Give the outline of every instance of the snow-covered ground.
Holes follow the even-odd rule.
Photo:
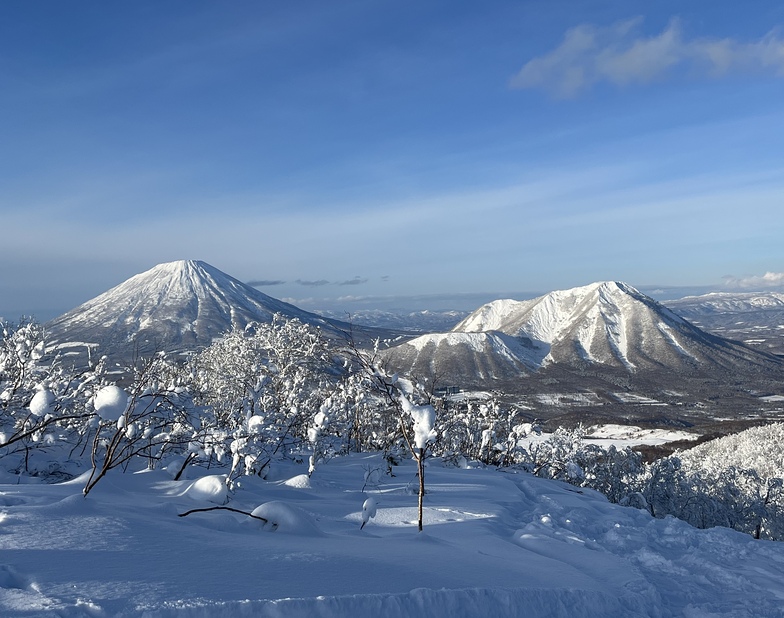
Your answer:
[[[688,440],[697,440],[700,434],[672,429],[645,429],[631,425],[606,424],[589,427],[586,432],[586,442],[595,443],[602,446],[614,445],[618,448],[631,447],[639,445],[660,445],[670,442]]]
[[[699,434],[673,429],[644,429],[638,426],[609,424],[587,427],[582,441],[586,444],[593,444],[606,449],[612,445],[618,449],[631,448],[642,445],[660,445],[677,441],[689,441],[699,439]],[[546,432],[535,433],[531,425],[531,431],[524,437],[519,439],[519,444],[527,448],[534,444],[543,443],[552,438],[553,434]]]
[[[227,616],[427,616],[431,618],[468,616],[587,617],[784,617],[784,546],[725,529],[698,530],[672,518],[657,521],[644,511],[612,505],[597,493],[511,471],[447,468],[434,459],[426,471],[425,532],[417,533],[415,464],[410,461],[394,468],[394,478],[383,474],[384,461],[376,454],[337,458],[318,467],[312,478],[302,475],[304,467],[278,468],[278,481],[248,479],[226,505],[268,518],[269,524],[224,510],[176,516],[191,509],[215,506],[214,479],[173,482],[165,472],[111,473],[84,499],[79,481],[56,485],[14,484],[9,477],[0,488],[0,615],[6,616],[133,616],[164,617]],[[363,502],[371,496],[377,504],[377,515],[361,530]]]

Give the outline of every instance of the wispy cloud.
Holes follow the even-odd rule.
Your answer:
[[[309,287],[319,287],[331,285],[344,286],[354,286],[368,283],[369,279],[358,276],[353,277],[355,278],[339,281],[329,281],[324,279],[316,280],[307,280],[297,279],[296,282],[299,285]]]
[[[339,282],[338,285],[344,286],[349,285],[360,285],[364,284],[368,282],[368,278],[362,278],[357,276],[352,279]]]
[[[763,276],[755,275],[742,277],[726,276],[724,280],[727,287],[747,289],[756,288],[773,288],[784,287],[784,273],[766,272]]]
[[[283,280],[254,280],[252,281],[248,281],[246,284],[255,287],[261,287],[274,286],[281,285],[287,282]]]
[[[514,89],[540,88],[559,98],[572,97],[600,82],[608,82],[618,86],[649,82],[663,77],[677,68],[685,68],[697,73],[717,77],[735,72],[764,71],[784,78],[784,41],[774,29],[757,41],[745,42],[730,38],[686,38],[678,18],[673,18],[661,33],[651,36],[643,36],[638,32],[643,19],[637,18],[605,27],[583,24],[567,31],[561,44],[551,52],[528,61],[509,83]]]

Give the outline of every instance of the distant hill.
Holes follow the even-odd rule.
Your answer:
[[[318,311],[319,315],[333,319],[346,320],[349,316],[353,324],[416,334],[440,332],[453,328],[456,324],[467,316],[470,312],[466,311],[452,310],[441,311],[435,310],[407,311],[399,311],[360,309],[350,313],[335,311]]]
[[[753,348],[778,355],[784,356],[784,294],[776,292],[721,292],[695,296],[689,296],[681,299],[665,301],[667,306],[691,322],[706,330],[724,337],[741,341]]]

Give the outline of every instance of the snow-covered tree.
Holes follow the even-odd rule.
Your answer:
[[[436,411],[429,401],[429,396],[423,393],[424,389],[416,385],[410,380],[401,377],[396,373],[390,374],[379,364],[376,347],[373,352],[362,351],[350,341],[349,352],[355,368],[363,377],[367,385],[377,396],[382,397],[397,414],[402,436],[417,465],[419,483],[418,500],[418,530],[423,531],[423,504],[425,492],[425,463],[428,447],[437,439],[436,424]]]
[[[318,330],[297,320],[276,315],[271,322],[254,324],[243,330],[235,329],[193,358],[188,369],[193,378],[199,404],[211,409],[213,433],[225,436],[231,460],[230,482],[243,474],[262,474],[274,458],[285,456],[308,445],[308,430],[338,381],[340,375],[335,365],[334,352]],[[214,442],[209,446],[203,445],[213,452],[219,448]]]

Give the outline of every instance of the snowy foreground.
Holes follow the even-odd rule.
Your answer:
[[[267,517],[269,524],[233,512],[221,511],[176,515],[223,501],[216,477],[174,482],[165,472],[111,473],[84,499],[79,480],[58,485],[18,484],[9,476],[0,487],[0,616],[138,616],[163,617],[228,616],[322,617],[353,616],[520,616],[531,617],[684,616],[688,618],[721,616],[784,617],[784,543],[761,541],[727,529],[697,530],[675,519],[654,520],[644,511],[612,505],[597,493],[511,471],[446,468],[433,459],[426,471],[425,532],[416,532],[416,465],[410,461],[394,468],[394,478],[380,473],[385,468],[380,455],[356,455],[322,464],[308,480],[303,467],[277,468],[277,481],[250,478],[226,505]],[[372,496],[378,511],[361,531],[363,502]]]

